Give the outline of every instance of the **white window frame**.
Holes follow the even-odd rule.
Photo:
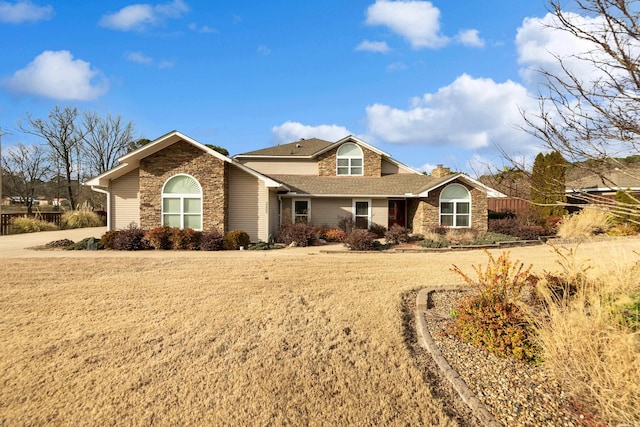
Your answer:
[[[472,228],[472,199],[471,192],[463,185],[456,183],[449,185],[442,190],[439,202],[439,225],[448,228]],[[447,188],[453,187],[454,186],[460,187],[465,190],[469,197],[465,199],[455,198],[457,199],[442,198],[442,195]],[[442,209],[443,203],[453,203],[453,212],[443,214]],[[458,213],[458,203],[464,203],[468,204],[468,213]],[[442,219],[444,215],[453,217],[453,225],[443,225]],[[458,219],[463,216],[468,217],[468,225],[458,225]]]
[[[368,204],[367,221],[367,225],[366,229],[368,230],[371,226],[372,208],[372,203],[371,199],[353,199],[352,204],[352,216],[354,224],[355,225],[356,224],[357,212],[356,207],[357,203],[361,202],[365,202]],[[362,217],[364,216],[359,216]]]
[[[339,147],[336,153],[336,176],[364,176],[364,153],[361,147],[356,144],[351,142],[347,142]],[[356,156],[352,155],[340,155],[340,150],[345,147],[350,145],[355,147],[360,151],[360,155]],[[361,164],[360,166],[353,166],[353,160],[356,160],[359,159]],[[347,165],[339,166],[340,160],[347,160]],[[361,173],[353,173],[353,168],[360,168]],[[340,169],[344,169],[345,168],[347,169],[347,173],[339,173]]]
[[[299,217],[306,216],[306,224],[311,224],[311,199],[307,198],[296,198],[292,199],[292,209],[291,207],[292,221],[294,223],[296,223],[296,218]],[[307,211],[306,215],[300,215],[296,214],[296,212],[295,205],[297,201],[300,202],[306,202],[307,204]]]
[[[165,214],[170,215],[179,215],[180,219],[180,224],[179,228],[184,229],[185,220],[185,216],[196,216],[196,214],[184,213],[184,207],[185,199],[199,199],[200,209],[199,215],[200,219],[200,228],[193,228],[194,230],[203,231],[203,196],[202,187],[196,178],[187,174],[177,174],[168,178],[163,185],[161,195],[161,223],[163,227],[165,224]],[[197,185],[199,190],[199,194],[191,193],[165,193],[166,185],[173,179],[178,177],[187,177],[193,179]],[[180,212],[165,212],[165,199],[179,199],[180,205]]]

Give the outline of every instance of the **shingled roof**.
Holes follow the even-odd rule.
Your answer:
[[[275,146],[236,155],[236,157],[270,156],[279,157],[285,156],[310,157],[335,143],[315,138],[311,138],[309,139],[302,139],[295,142]]]
[[[393,174],[380,177],[331,177],[300,175],[268,175],[274,180],[285,184],[293,192],[303,195],[326,195],[347,196],[352,195],[365,196],[403,196],[409,193],[416,193],[423,188],[439,180],[420,174]]]

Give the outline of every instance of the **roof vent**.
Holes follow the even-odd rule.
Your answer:
[[[301,148],[301,144],[297,143],[299,144],[296,144],[296,148]]]

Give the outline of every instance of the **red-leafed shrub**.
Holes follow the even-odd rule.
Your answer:
[[[224,249],[224,238],[222,234],[217,230],[212,230],[203,232],[201,237],[200,244],[200,250],[207,251],[218,251]]]
[[[305,223],[288,223],[280,226],[277,236],[277,241],[287,245],[294,243],[298,246],[307,246],[311,244],[316,234],[314,227]]]
[[[363,229],[353,229],[350,233],[345,236],[344,242],[351,250],[362,251],[368,251],[376,249],[376,236],[372,233],[367,230]]]

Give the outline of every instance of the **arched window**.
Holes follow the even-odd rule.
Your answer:
[[[166,181],[162,191],[162,225],[166,226],[182,228],[191,228],[197,230],[202,230],[202,191],[199,182],[191,176],[187,175],[176,175]]]
[[[363,176],[363,151],[359,146],[353,143],[346,143],[341,145],[337,151],[336,160],[336,175],[348,175]]]
[[[471,221],[471,196],[467,188],[459,184],[451,184],[443,189],[440,196],[440,225],[447,227],[470,227]]]

